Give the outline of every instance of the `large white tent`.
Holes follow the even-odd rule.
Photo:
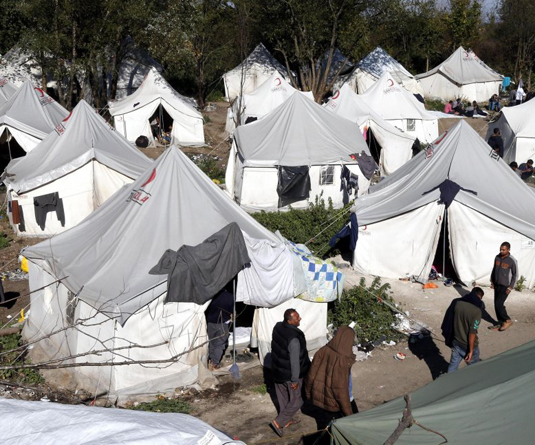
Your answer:
[[[42,86],[43,71],[41,66],[31,51],[24,50],[18,46],[14,46],[0,58],[2,69],[2,76],[6,78],[16,86],[20,87],[24,82],[29,81],[35,86]],[[55,82],[49,82],[46,86],[51,87],[55,86]]]
[[[0,107],[1,107],[16,93],[17,89],[18,88],[7,79],[3,77],[0,77]]]
[[[248,94],[244,94],[236,99],[228,110],[226,127],[226,131],[229,136],[232,135],[237,123],[239,125],[247,123],[248,120],[256,120],[263,117],[280,105],[292,95],[297,92],[314,101],[314,97],[312,92],[301,92],[292,87],[278,71],[274,71],[272,75],[261,85],[254,91]],[[236,121],[240,118],[240,122]]]
[[[354,70],[344,81],[355,91],[361,94],[367,91],[384,73],[389,73],[396,82],[410,92],[414,94],[419,94],[423,95],[423,90],[419,83],[411,73],[400,63],[380,47],[377,47],[359,62]]]
[[[174,90],[154,67],[149,71],[140,87],[132,94],[120,100],[109,103],[110,114],[114,117],[115,127],[128,141],[135,142],[139,136],[146,136],[149,140],[150,144],[154,144],[154,139],[151,128],[150,119],[154,117],[159,117],[158,111],[161,106],[173,120],[171,135],[171,144],[190,145],[204,145],[204,140],[203,118],[200,112],[191,105],[191,100],[184,97]]]
[[[21,86],[0,109],[0,138],[4,134],[9,133],[26,152],[30,151],[62,122],[69,114],[64,108],[48,95],[41,88],[35,88],[29,81],[25,81]]]
[[[310,198],[292,203],[292,208],[305,208],[320,195],[326,201],[331,198],[336,209],[343,206],[343,194],[341,190],[341,173],[344,166],[358,176],[359,194],[365,193],[369,185],[369,181],[362,172],[356,160],[350,156],[362,152],[369,156],[370,152],[357,125],[344,118],[335,115],[301,94],[294,94],[263,119],[238,127],[235,132],[226,172],[226,186],[230,196],[248,210],[275,210],[279,208],[279,197],[277,190],[280,167],[309,166]]]
[[[493,94],[498,94],[502,80],[501,76],[487,66],[470,50],[466,50],[461,46],[447,59],[438,66],[427,72],[415,76],[420,82],[426,98],[439,98],[445,100],[449,100],[460,97],[470,101],[474,101],[483,102],[488,101]]]
[[[384,73],[366,92],[360,95],[366,104],[384,119],[401,130],[418,138],[421,143],[429,143],[438,137],[438,118],[426,110],[423,104],[416,99],[415,96],[397,83],[390,73]]]
[[[72,114],[26,156],[13,160],[7,167],[3,177],[7,187],[9,207],[12,211],[7,213],[16,235],[31,237],[47,237],[66,230],[76,225],[124,185],[130,183],[140,175],[151,163],[149,159],[127,141],[92,108],[83,100],[73,109]],[[60,207],[42,218],[37,216],[37,204],[43,195],[47,195],[57,193],[57,199],[62,201]],[[13,216],[14,202],[16,210]]]
[[[325,106],[326,109],[357,124],[363,133],[371,130],[374,136],[381,147],[379,159],[379,164],[382,175],[388,175],[392,173],[408,161],[412,156],[412,147],[416,138],[412,135],[403,132],[386,121],[381,117],[366,104],[360,95],[356,94],[348,84],[344,84],[333,96]]]
[[[34,361],[82,354],[67,362],[110,363],[136,361],[148,362],[117,366],[68,368],[63,375],[62,386],[75,386],[97,393],[104,389],[118,396],[173,391],[177,387],[201,380],[206,361],[207,345],[204,311],[209,303],[171,302],[164,304],[167,294],[167,276],[148,274],[167,249],[178,249],[182,246],[195,246],[231,223],[237,223],[243,235],[251,263],[238,274],[237,299],[256,306],[270,307],[302,294],[304,272],[298,256],[292,252],[284,241],[263,227],[234,203],[175,146],[171,146],[132,184],[122,189],[75,228],[23,251],[30,264],[31,311],[23,331],[24,338],[31,341],[50,336],[38,342],[30,352]],[[308,340],[318,343],[325,342],[327,304],[307,302],[317,308],[314,323],[304,332]],[[90,353],[104,348],[101,353]]]
[[[500,128],[501,137],[504,139],[504,161],[509,162],[515,161],[519,164],[535,158],[535,101],[531,100],[520,105],[512,107],[504,107],[498,120],[488,125],[487,139],[492,135],[495,128]]]
[[[385,180],[370,189],[369,194],[356,201],[355,210],[359,223],[359,237],[354,256],[354,267],[358,272],[393,278],[415,277],[419,281],[426,281],[434,261],[441,232],[449,236],[449,257],[460,280],[469,286],[473,283],[489,284],[492,261],[503,241],[511,242],[511,253],[518,261],[519,275],[526,277],[526,284],[530,289],[535,283],[535,194],[508,166],[501,158],[494,156],[492,150],[466,122],[461,122],[438,138],[427,150],[423,151]]]
[[[227,101],[231,102],[240,95],[251,93],[261,85],[277,70],[286,80],[289,80],[287,71],[283,65],[275,59],[261,42],[242,63],[223,75],[225,90],[225,96]]]

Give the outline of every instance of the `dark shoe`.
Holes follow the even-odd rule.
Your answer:
[[[273,420],[270,424],[271,427],[275,432],[278,436],[282,438],[284,434],[284,432],[282,428],[276,424],[275,420]]]

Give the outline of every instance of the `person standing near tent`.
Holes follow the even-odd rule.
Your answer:
[[[481,288],[475,286],[470,293],[459,299],[453,300],[445,315],[442,325],[442,332],[445,338],[445,344],[451,348],[451,357],[448,369],[448,374],[458,370],[460,364],[463,359],[469,365],[479,361],[479,348],[477,332],[480,324],[484,307],[482,300],[484,293]]]
[[[309,371],[305,380],[305,392],[307,397],[316,406],[330,412],[336,413],[341,412],[345,416],[358,412],[356,405],[353,400],[352,392],[351,369],[356,360],[352,350],[355,340],[355,333],[353,329],[347,326],[341,326],[329,343],[318,350],[314,357]]]
[[[491,288],[494,289],[494,299],[496,315],[499,323],[488,329],[503,331],[509,328],[513,324],[505,308],[505,303],[510,293],[513,289],[517,280],[517,273],[518,269],[516,259],[510,255],[510,249],[511,247],[509,242],[503,242],[500,247],[500,252],[495,258],[493,269],[491,275]]]
[[[234,297],[232,293],[225,289],[223,289],[214,297],[205,312],[207,323],[207,330],[209,341],[209,369],[214,370],[220,368],[220,363],[226,348],[229,336],[229,327],[232,316],[234,303]]]
[[[310,366],[310,362],[304,334],[299,328],[301,318],[295,309],[287,309],[284,313],[284,320],[276,324],[273,330],[271,349],[271,367],[279,408],[279,415],[271,422],[271,426],[281,438],[284,433],[284,429],[297,422],[293,417],[303,405],[302,392],[303,379],[306,375]]]
[[[503,140],[501,136],[500,129],[496,127],[495,129],[494,127],[493,133],[489,138],[487,142],[498,155],[502,158],[503,158],[504,154],[504,144]]]

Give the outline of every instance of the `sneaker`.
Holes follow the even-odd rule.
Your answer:
[[[492,325],[487,328],[490,330],[500,330],[501,328],[501,324],[495,324],[497,325]]]
[[[512,325],[512,321],[510,320],[506,320],[499,329],[499,331],[504,331],[510,327]]]

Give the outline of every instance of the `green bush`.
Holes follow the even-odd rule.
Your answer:
[[[445,105],[443,101],[439,99],[426,99],[425,104],[426,109],[434,111],[441,111],[441,113],[444,109],[444,105]]]
[[[187,402],[179,398],[168,398],[162,395],[158,395],[156,400],[149,402],[140,403],[139,405],[130,407],[130,409],[137,410],[154,412],[167,413],[178,413],[189,414],[192,410],[191,405]]]
[[[311,203],[308,210],[297,210],[290,207],[290,210],[286,212],[265,212],[253,213],[252,216],[261,224],[273,232],[279,230],[282,235],[289,240],[299,244],[304,244],[310,241],[306,246],[316,255],[322,257],[334,256],[339,253],[338,247],[331,249],[328,243],[332,236],[342,229],[349,219],[349,205],[341,209],[333,209],[332,201],[330,198],[326,207],[324,200],[316,198],[315,203]]]
[[[0,232],[0,249],[2,249],[8,247],[11,241],[11,240],[6,233],[2,232]]]
[[[17,333],[3,336],[0,337],[0,366],[10,366],[22,364],[29,364],[30,362],[26,357],[26,353],[21,349],[16,349],[23,344],[21,335]],[[14,383],[21,384],[35,384],[40,383],[44,380],[37,370],[33,368],[23,368],[19,369],[14,369],[0,370],[0,380],[7,380]]]
[[[526,287],[525,285],[526,277],[525,277],[521,275],[516,284],[515,285],[514,289],[519,292],[522,292]]]
[[[224,100],[224,94],[222,91],[215,89],[208,94],[206,98],[206,102],[219,102]]]
[[[225,170],[219,166],[217,157],[201,154],[187,154],[190,158],[211,180],[216,180],[220,183],[225,183]]]
[[[357,335],[358,340],[362,343],[366,343],[382,339],[387,341],[400,339],[403,335],[393,329],[391,325],[398,322],[393,310],[379,300],[387,302],[394,307],[395,305],[394,299],[388,294],[390,287],[388,283],[382,284],[380,279],[376,276],[371,285],[367,288],[365,279],[361,278],[359,285],[344,291],[340,299],[334,302],[333,307],[328,313],[329,323],[332,323],[335,328],[355,322],[354,329]]]

